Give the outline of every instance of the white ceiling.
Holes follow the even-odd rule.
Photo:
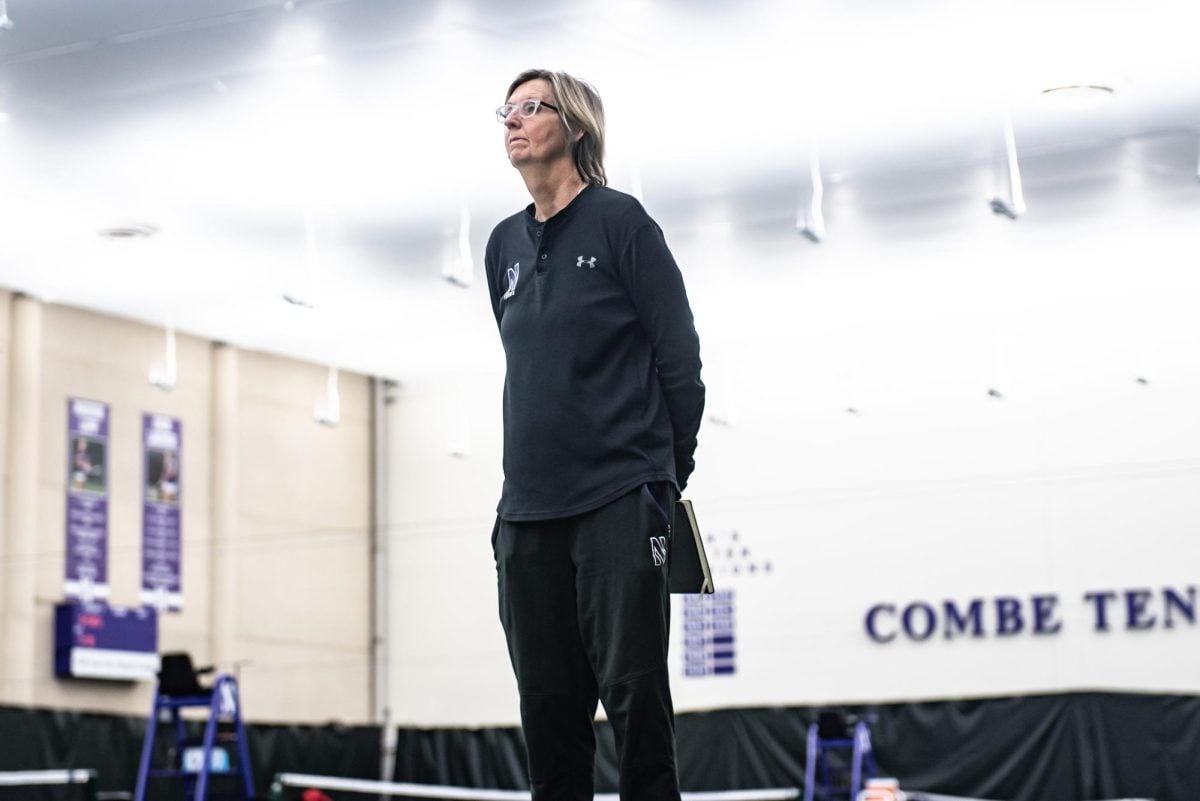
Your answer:
[[[619,189],[640,189],[650,210],[676,238],[720,215],[733,230],[790,229],[814,147],[831,190],[872,202],[891,199],[912,215],[962,193],[962,179],[994,159],[1006,110],[1011,113],[1020,154],[1040,169],[1030,179],[1071,181],[1104,163],[1113,143],[1171,141],[1164,158],[1193,170],[1200,95],[1200,64],[1193,36],[1200,18],[1195,2],[929,2],[890,0],[568,0],[553,4],[492,0],[295,0],[291,10],[280,0],[7,0],[12,29],[0,31],[0,284],[52,301],[87,307],[233,343],[402,380],[456,363],[497,365],[494,326],[481,287],[482,247],[494,222],[528,203],[518,176],[505,161],[493,114],[511,77],[529,65],[566,69],[596,84],[609,114],[609,181]],[[1114,100],[1098,110],[1063,109],[1037,96],[1046,86],[1080,82],[1112,85]],[[468,213],[475,284],[465,291],[441,279],[442,266],[458,252],[458,226]],[[153,226],[149,239],[113,241],[98,232],[121,224]],[[285,293],[314,303],[312,310],[286,304]],[[720,292],[700,279],[692,293]]]

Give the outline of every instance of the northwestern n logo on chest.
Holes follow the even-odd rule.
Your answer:
[[[507,288],[501,299],[508,299],[514,297],[519,278],[520,266],[519,262],[517,262],[507,269],[505,274],[507,283]]]

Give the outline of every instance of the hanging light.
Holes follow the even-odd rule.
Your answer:
[[[640,169],[635,167],[632,171],[630,193],[640,203],[644,204],[644,194],[641,173]]]
[[[469,288],[472,282],[474,272],[470,242],[470,209],[464,204],[461,208],[456,246],[443,265],[442,276],[446,281],[458,287]]]
[[[1006,113],[1004,120],[1005,160],[1005,179],[1001,195],[993,198],[990,204],[994,213],[1001,214],[1015,220],[1026,211],[1011,115]]]
[[[309,309],[315,308],[319,291],[319,260],[314,219],[310,210],[306,209],[304,213],[305,245],[304,257],[305,263],[303,284],[292,291],[285,291],[281,296],[288,304],[302,308]]]
[[[0,0],[0,30],[11,30],[15,25],[8,15],[7,10],[7,0]]]
[[[823,185],[818,155],[815,147],[810,153],[810,189],[807,203],[801,202],[802,207],[797,216],[796,226],[799,233],[805,236],[815,243],[821,242],[825,234],[825,228],[822,205],[823,201]]]
[[[1116,92],[1112,86],[1100,84],[1065,84],[1048,87],[1040,92],[1040,97],[1044,100],[1067,109],[1080,110],[1102,107],[1112,102]]]
[[[161,364],[152,366],[149,373],[149,380],[152,385],[165,392],[173,391],[176,385],[177,377],[177,357],[175,333],[172,326],[168,324],[164,328],[164,357]]]
[[[464,391],[461,387],[456,391],[455,413],[447,449],[450,456],[459,459],[469,458],[471,451],[471,425],[465,401],[466,396]]]
[[[337,367],[329,366],[327,374],[325,396],[317,402],[314,411],[314,419],[320,424],[332,427],[340,424],[340,398],[338,385],[339,373]]]

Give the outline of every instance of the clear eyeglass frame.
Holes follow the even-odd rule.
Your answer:
[[[543,107],[559,112],[558,107],[548,102],[534,98],[529,98],[516,103],[507,103],[497,108],[495,113],[499,123],[504,124],[515,110],[522,119],[528,119],[532,117]]]

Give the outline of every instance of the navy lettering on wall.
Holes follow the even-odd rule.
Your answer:
[[[887,643],[895,639],[897,635],[894,630],[889,633],[880,634],[878,616],[884,613],[894,618],[895,610],[895,606],[891,604],[877,604],[868,611],[866,618],[866,629],[869,637],[876,642],[881,643]]]
[[[883,602],[870,607],[864,620],[867,636],[876,643],[886,644],[901,638],[916,642],[926,642],[939,630],[943,639],[1011,638],[1019,635],[1050,636],[1059,634],[1065,626],[1059,615],[1059,596],[1050,592],[1026,597],[1000,596],[959,601],[947,598],[938,604],[918,599],[905,603]],[[1084,592],[1081,602],[1092,610],[1093,632],[1108,632],[1112,626],[1120,626],[1129,632],[1197,626],[1197,586],[1188,585],[1182,588],[1102,590]]]
[[[1021,603],[1019,599],[1010,597],[1000,597],[995,599],[995,604],[997,621],[996,632],[998,636],[1009,636],[1018,634],[1024,629],[1024,623],[1021,611]]]
[[[1056,595],[1040,595],[1032,597],[1033,615],[1033,632],[1040,635],[1058,633],[1062,627],[1061,621],[1054,620],[1054,610],[1058,600]]]
[[[966,633],[973,637],[983,637],[983,599],[972,599],[969,603],[965,614],[961,614],[953,601],[948,600],[944,602],[943,607],[945,618],[945,639],[952,639],[956,633],[961,634]]]
[[[1133,630],[1145,630],[1153,628],[1156,621],[1155,617],[1149,613],[1147,607],[1152,594],[1149,589],[1125,590],[1126,609],[1127,613],[1126,620],[1126,628]]]
[[[1091,601],[1095,606],[1095,621],[1094,630],[1099,631],[1108,631],[1107,614],[1107,605],[1108,601],[1115,599],[1117,594],[1111,591],[1094,591],[1085,593],[1084,597],[1086,601]]]
[[[933,609],[928,603],[916,602],[908,606],[903,613],[903,629],[909,638],[916,641],[924,641],[931,636],[936,627],[936,615]]]
[[[1175,622],[1171,610],[1177,610],[1186,620],[1188,624],[1195,624],[1196,594],[1196,586],[1190,586],[1186,588],[1187,595],[1186,599],[1171,588],[1165,588],[1164,593],[1164,601],[1165,607],[1164,624],[1165,628],[1174,628]]]

